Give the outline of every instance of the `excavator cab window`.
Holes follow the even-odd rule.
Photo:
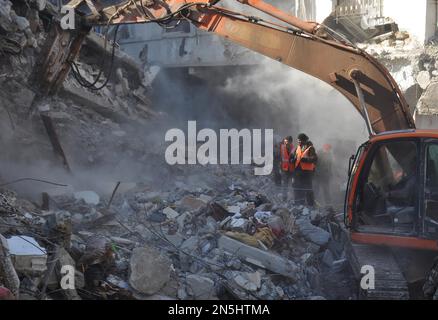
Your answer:
[[[377,144],[371,152],[371,158],[364,173],[364,182],[359,193],[359,198],[358,209],[359,225],[375,227],[381,228],[383,232],[390,231],[396,232],[405,231],[410,234],[414,229],[416,221],[417,193],[418,170],[417,169],[417,143],[413,141],[390,141]]]
[[[438,142],[434,143],[430,143],[426,145],[425,175],[425,232],[429,234],[438,234]]]

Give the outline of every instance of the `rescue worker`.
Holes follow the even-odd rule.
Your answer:
[[[298,145],[295,151],[293,160],[294,164],[294,186],[295,202],[298,204],[305,204],[309,206],[314,206],[314,195],[312,182],[317,160],[317,155],[314,147],[308,136],[301,132],[298,136]]]
[[[281,171],[281,148],[282,140],[280,136],[276,135],[274,136],[273,155],[273,179],[276,186],[280,187],[281,185],[281,178],[282,180]]]
[[[289,187],[292,183],[292,175],[294,167],[292,161],[293,151],[294,149],[292,136],[288,136],[283,139],[283,141],[280,145],[280,167],[282,175],[282,182],[283,196],[284,200],[287,200],[288,196]]]
[[[315,174],[315,179],[318,185],[318,196],[325,205],[328,205],[332,203],[332,192],[334,173],[334,167],[333,169],[334,160],[332,150],[332,146],[329,144],[324,144],[321,151],[318,154],[318,169]]]

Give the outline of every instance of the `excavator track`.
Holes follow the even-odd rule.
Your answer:
[[[394,256],[389,248],[362,244],[356,244],[351,242],[348,246],[347,252],[349,261],[359,285],[359,298],[367,300],[405,300],[410,299],[408,285],[408,283]],[[374,289],[369,289],[365,290],[361,288],[360,284],[362,277],[366,274],[361,274],[362,267],[367,265],[373,267],[375,272],[375,285]]]

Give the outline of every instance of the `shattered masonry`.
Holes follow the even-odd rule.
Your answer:
[[[116,49],[115,70],[107,86],[99,91],[84,89],[70,74],[57,95],[39,101],[27,80],[36,64],[35,58],[47,36],[46,26],[39,13],[50,11],[50,4],[44,0],[30,1],[30,6],[26,8],[7,0],[0,0],[0,105],[2,134],[0,138],[2,145],[14,150],[27,149],[29,153],[3,152],[2,161],[18,156],[25,160],[31,152],[33,160],[49,159],[49,167],[73,163],[72,169],[98,170],[104,160],[109,167],[116,162],[114,154],[124,154],[128,166],[133,158],[141,164],[139,169],[152,173],[151,181],[132,183],[136,176],[127,176],[111,197],[114,182],[96,181],[96,191],[104,184],[108,192],[99,192],[86,189],[79,191],[59,186],[49,195],[41,186],[41,200],[17,193],[7,177],[0,176],[0,299],[271,299],[355,299],[357,291],[347,262],[346,249],[347,240],[339,208],[312,209],[281,200],[281,194],[269,177],[254,177],[248,167],[217,167],[207,172],[185,167],[170,168],[163,166],[161,146],[152,145],[146,136],[154,130],[135,131],[148,125],[152,118],[158,127],[163,116],[151,107],[149,82],[135,61]],[[438,72],[438,56],[435,45],[419,48],[407,34],[400,32],[361,45],[385,62],[405,91],[412,92],[412,103],[418,115],[436,114],[435,95]],[[78,61],[79,72],[90,82],[101,71],[100,58],[111,53],[103,49],[103,38],[92,33],[87,39]],[[63,144],[65,159],[59,159],[63,152],[54,152],[41,118],[49,117]],[[74,289],[61,290],[63,266],[74,266]],[[97,84],[105,83],[108,73]],[[167,185],[153,178],[170,181]],[[74,161],[68,157],[74,154]]]

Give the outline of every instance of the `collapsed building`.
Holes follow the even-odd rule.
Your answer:
[[[329,210],[310,210],[292,203],[281,205],[268,177],[257,179],[250,174],[250,168],[235,168],[230,166],[208,170],[169,167],[164,164],[161,132],[167,116],[152,107],[149,97],[150,83],[138,64],[112,44],[106,45],[102,36],[92,33],[87,37],[75,68],[55,95],[40,98],[32,83],[39,62],[36,58],[48,35],[48,25],[53,7],[49,2],[34,2],[29,6],[19,2],[1,1],[1,74],[2,150],[0,229],[1,239],[0,270],[1,298],[39,299],[291,299],[354,298],[353,284],[340,273],[347,268],[344,249],[345,241],[338,229],[339,219]],[[65,265],[73,268],[73,287],[62,288]],[[107,85],[100,90],[87,89],[79,76],[91,82],[102,72],[105,76],[97,81],[97,86]],[[110,58],[114,54],[113,69],[108,68],[102,61]]]
[[[138,43],[135,53],[130,52],[130,28],[120,30],[118,41],[107,41],[99,32],[88,35],[74,68],[55,95],[48,97],[39,96],[32,83],[39,62],[36,58],[48,35],[51,15],[57,10],[50,2],[36,1],[26,5],[19,1],[0,0],[0,100],[2,116],[1,194],[0,221],[0,297],[27,299],[338,299],[356,299],[358,290],[347,262],[348,240],[342,224],[343,212],[342,204],[311,209],[283,200],[270,177],[253,177],[251,168],[234,166],[199,168],[166,166],[163,157],[164,128],[174,125],[172,117],[154,104],[154,94],[177,95],[157,90],[151,60],[153,50],[162,50],[155,57],[164,56],[166,62],[184,62],[186,56],[200,64],[179,66],[187,73],[201,77],[210,72],[204,58],[192,54],[190,46],[203,37],[185,25],[177,26],[165,40],[166,46]],[[415,42],[405,33],[399,32],[375,38],[365,45],[371,51],[385,45],[399,49]],[[218,59],[231,67],[246,54],[205,34],[205,46],[224,46]],[[423,62],[417,73],[402,72],[408,83],[411,75],[421,84],[427,76],[420,71],[428,71],[433,78],[432,62]],[[296,0],[293,11],[308,17],[318,15],[317,7]],[[64,266],[72,266],[75,286],[63,288]],[[239,75],[231,79],[214,79],[221,84],[242,80]],[[166,87],[174,86],[172,75],[164,80]],[[239,118],[235,112],[223,119]],[[375,52],[384,60],[384,50]],[[87,86],[94,81],[99,90]],[[253,54],[254,63],[260,64],[259,58]],[[187,33],[188,37],[178,37],[179,32]]]

